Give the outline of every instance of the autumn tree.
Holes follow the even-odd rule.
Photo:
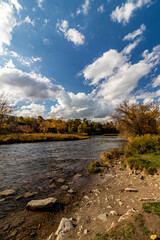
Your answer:
[[[14,108],[9,105],[9,103],[8,99],[4,93],[1,93],[0,96],[0,123],[1,125],[5,117],[9,116],[10,115],[14,112]]]
[[[153,134],[157,134],[158,132],[158,123],[160,116],[160,107],[158,103],[146,103],[148,104],[140,103],[136,103],[132,104],[127,101],[125,101],[119,105],[115,110],[115,112],[112,116],[113,118],[116,122],[119,130],[125,134],[134,136],[139,135],[143,135],[148,133]]]

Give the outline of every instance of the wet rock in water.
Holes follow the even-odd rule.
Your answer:
[[[105,222],[106,220],[107,222],[107,215],[109,214],[103,213],[105,214],[101,214],[98,216],[98,220],[99,219]]]
[[[57,200],[56,198],[45,198],[47,199],[37,200],[33,200],[28,203],[26,207],[28,208],[26,209],[33,210],[39,210],[48,209],[54,206]]]
[[[12,189],[9,189],[5,190],[1,192],[0,191],[0,196],[9,196],[14,194],[15,192],[16,191]]]
[[[62,178],[55,180],[59,183],[64,183],[65,181],[65,179]]]
[[[74,179],[78,179],[78,178],[82,177],[82,174],[78,173],[74,176]]]
[[[55,234],[53,233],[45,240],[55,240],[56,238],[55,239]]]
[[[66,185],[62,185],[61,188],[62,190],[66,191],[70,188]]]
[[[62,218],[58,228],[55,234],[58,235],[61,233],[64,233],[69,231],[73,229],[74,227],[72,223],[69,219],[65,218]]]
[[[28,198],[38,194],[37,192],[31,192],[33,193],[29,192],[26,192],[23,196],[24,198]]]
[[[130,192],[137,192],[139,191],[133,188],[125,188],[125,191]]]

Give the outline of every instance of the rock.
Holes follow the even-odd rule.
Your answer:
[[[71,238],[67,235],[69,234],[64,233],[60,233],[57,237],[56,240],[67,240]]]
[[[74,176],[74,179],[78,179],[78,178],[82,177],[82,174],[78,173]]]
[[[3,231],[5,231],[9,229],[10,225],[8,224],[3,227]]]
[[[35,233],[37,232],[33,232],[29,235],[33,238],[35,238],[37,234]]]
[[[99,219],[105,222],[106,220],[107,222],[107,218],[108,214],[104,213],[105,214],[101,214],[98,216],[98,220]]]
[[[53,183],[49,185],[49,188],[55,188],[57,186],[55,185],[57,184]]]
[[[107,233],[109,231],[116,226],[116,223],[114,222],[112,222],[111,226],[110,226],[108,230],[107,228]]]
[[[131,209],[130,209],[123,215],[118,219],[118,222],[121,222],[122,220],[126,220],[129,216],[131,214],[136,212],[137,211],[133,208]]]
[[[74,227],[72,223],[69,219],[65,218],[62,218],[58,228],[55,234],[58,235],[61,233],[65,233],[65,232],[69,231],[74,228]]]
[[[55,234],[53,233],[45,240],[55,240]]]
[[[14,194],[15,192],[15,190],[10,189],[6,189],[8,190],[5,190],[1,192],[0,191],[0,196],[9,196]]]
[[[130,192],[137,192],[139,191],[133,188],[125,188],[125,191]]]
[[[16,236],[18,232],[16,229],[12,232],[11,233],[9,236],[11,238]]]
[[[107,209],[112,209],[112,206],[109,204],[107,207]]]
[[[85,235],[87,235],[89,231],[88,229],[85,229],[84,232]]]
[[[57,200],[56,198],[45,198],[47,199],[37,200],[33,200],[29,202],[28,203],[26,207],[31,210],[37,210],[48,209],[52,207],[53,207]]]
[[[74,193],[73,189],[69,189],[68,192],[68,193],[73,194]]]
[[[120,201],[118,201],[119,206],[125,205]]]
[[[141,201],[155,201],[157,199],[149,198],[141,198],[137,200]]]
[[[7,199],[4,198],[2,199],[0,199],[0,202],[3,202]]]
[[[118,215],[116,211],[112,210],[114,211],[110,211],[109,216],[117,216]]]
[[[28,192],[24,194],[23,197],[26,198],[31,197],[38,194],[37,192],[31,192],[33,193]]]
[[[57,180],[56,181],[60,183],[64,183],[65,181],[65,179],[61,178]]]
[[[62,190],[66,191],[70,188],[66,185],[62,185],[61,188]]]

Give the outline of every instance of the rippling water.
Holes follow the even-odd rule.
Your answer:
[[[36,182],[44,178],[48,178],[52,177],[57,174],[55,170],[60,169],[59,176],[55,177],[63,177],[63,174],[66,175],[71,172],[74,174],[83,171],[84,168],[88,166],[89,163],[95,160],[99,160],[102,152],[111,149],[116,148],[120,146],[124,143],[124,139],[117,137],[94,136],[90,139],[78,141],[62,141],[52,142],[32,143],[20,144],[4,145],[0,145],[0,190],[2,190],[10,188],[14,189],[21,188],[29,189],[32,185],[36,185]]]

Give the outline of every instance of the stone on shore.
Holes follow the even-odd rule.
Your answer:
[[[28,198],[38,194],[37,192],[26,192],[23,196],[24,198]]]
[[[39,210],[48,209],[52,207],[53,207],[57,200],[56,198],[45,198],[47,199],[37,200],[33,200],[29,202],[28,203],[26,207],[28,208],[26,209],[33,210]]]
[[[12,189],[9,189],[5,190],[1,192],[0,191],[0,196],[9,196],[14,194],[15,192],[16,191]]]
[[[55,240],[55,234],[53,233],[45,240]]]
[[[58,235],[61,233],[64,233],[69,231],[73,229],[74,227],[72,223],[69,219],[65,218],[62,218],[58,228],[55,234]]]
[[[60,183],[64,183],[65,181],[65,179],[61,178],[59,179],[57,179],[56,182]]]
[[[61,188],[62,190],[66,191],[70,188],[66,185],[62,185]]]
[[[130,192],[137,192],[139,191],[133,188],[125,188],[125,191]]]

